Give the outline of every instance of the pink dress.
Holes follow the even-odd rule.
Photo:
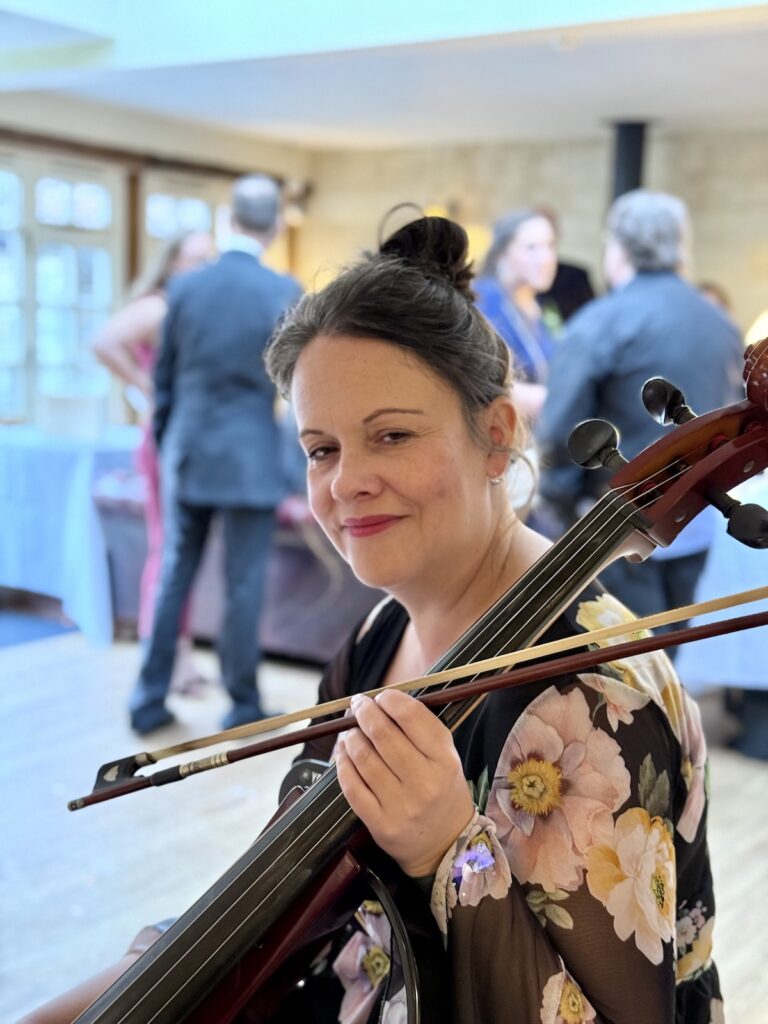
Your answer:
[[[136,467],[146,480],[145,516],[147,540],[147,555],[141,578],[139,608],[138,633],[140,639],[148,639],[151,634],[162,565],[164,539],[158,454],[149,420],[142,427],[142,440],[136,454]],[[157,345],[148,341],[142,341],[134,350],[136,358],[143,371],[151,375],[157,353]],[[187,605],[182,616],[180,635],[187,635],[189,631],[189,610]]]

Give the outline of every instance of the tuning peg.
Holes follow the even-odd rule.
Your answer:
[[[616,471],[628,462],[618,450],[619,440],[618,430],[606,420],[593,419],[582,422],[573,429],[568,440],[568,449],[571,460],[584,468],[593,469],[603,466]]]
[[[663,425],[669,425],[673,423],[679,425],[695,418],[696,414],[686,403],[684,394],[673,384],[664,378],[656,377],[648,380],[644,385],[641,392],[643,404],[651,416]]]
[[[747,546],[758,549],[768,548],[768,511],[755,503],[745,504],[738,503],[728,517],[727,533]]]

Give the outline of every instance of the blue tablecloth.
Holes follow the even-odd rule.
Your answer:
[[[760,629],[730,634],[686,645],[680,650],[676,667],[681,679],[693,694],[708,687],[721,686],[768,689],[768,626]],[[721,526],[718,530],[697,588],[696,601],[703,601],[768,584],[768,550],[750,549],[727,535],[725,521],[721,519]],[[733,496],[746,503],[753,502],[768,508],[768,477],[764,474],[732,491]],[[768,602],[759,602],[693,620],[694,625],[725,616],[733,617],[768,610]]]
[[[131,466],[141,436],[138,427],[110,426],[99,440],[90,442],[47,435],[30,426],[8,426],[0,428],[0,586],[49,595],[61,600],[65,614],[94,642],[109,643],[114,635],[109,569],[101,522],[92,497],[93,480],[112,470]]]

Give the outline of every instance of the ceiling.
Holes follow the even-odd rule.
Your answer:
[[[0,5],[0,90],[47,90],[266,136],[310,148],[370,148],[513,139],[581,138],[599,134],[614,120],[650,120],[666,131],[744,129],[768,130],[768,4],[681,5],[689,9],[658,15],[658,4],[580,4],[589,15],[619,7],[634,16],[602,21],[577,20],[562,3],[559,22],[537,27],[510,20],[476,19],[471,28],[446,16],[439,22],[441,38],[427,38],[427,25],[410,18],[410,31],[345,22],[337,50],[327,24],[317,21],[317,32],[292,40],[289,30],[259,33],[251,17],[241,32],[206,36],[201,24],[177,33],[177,45],[171,46],[161,21],[155,29],[103,22],[103,7],[87,7],[76,25],[23,16]],[[216,9],[231,5],[234,21],[246,10],[237,0],[221,0]],[[515,31],[487,32],[487,28],[514,25]],[[478,10],[494,13],[484,0],[477,0]],[[298,0],[283,0],[295,16]],[[655,10],[653,16],[640,18],[641,9]],[[369,45],[383,35],[388,45]],[[136,14],[142,2],[127,6]],[[52,16],[44,2],[38,11]]]

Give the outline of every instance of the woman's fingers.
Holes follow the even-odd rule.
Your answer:
[[[376,696],[373,703],[384,712],[391,721],[396,724],[409,741],[425,757],[430,760],[437,760],[454,749],[453,741],[449,731],[433,712],[411,696],[398,690],[388,690]]]
[[[405,732],[397,721],[390,716],[386,708],[370,698],[361,695],[353,698],[352,707],[361,734],[365,736],[382,760],[401,783],[405,783],[413,776],[414,772],[422,769],[424,757],[419,748]]]

